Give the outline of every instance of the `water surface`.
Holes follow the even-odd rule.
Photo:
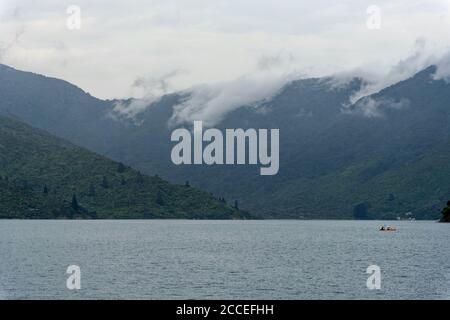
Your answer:
[[[34,221],[0,220],[0,298],[7,299],[114,299],[313,299],[450,299],[450,224],[440,224],[433,222],[394,222],[399,232],[379,232],[378,227],[384,222],[374,221],[181,221],[174,220],[126,221]],[[66,288],[66,270],[69,265],[78,265],[81,269],[81,290],[71,291]],[[382,274],[382,290],[368,290],[366,268],[374,264],[380,266]]]

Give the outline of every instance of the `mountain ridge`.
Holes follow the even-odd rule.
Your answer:
[[[173,113],[173,107],[180,103],[181,96],[174,94],[165,96],[137,115],[139,126],[127,119],[114,120],[107,118],[114,107],[114,101],[101,101],[102,108],[85,105],[80,118],[70,117],[55,126],[56,118],[44,103],[33,103],[34,107],[45,115],[34,119],[30,116],[27,120],[57,135],[149,174],[158,174],[172,182],[190,181],[192,185],[214,193],[219,198],[238,199],[242,207],[263,217],[278,218],[404,218],[412,216],[418,219],[436,219],[439,214],[438,207],[447,200],[450,187],[446,180],[450,175],[445,164],[446,159],[450,156],[446,150],[450,143],[449,112],[445,102],[450,101],[450,86],[445,81],[432,79],[433,66],[419,72],[412,77],[387,87],[372,95],[366,96],[347,109],[349,98],[364,87],[364,81],[356,78],[341,86],[332,86],[328,78],[296,80],[283,87],[278,94],[260,105],[266,112],[255,112],[255,108],[243,106],[228,113],[216,127],[220,129],[229,128],[280,128],[280,173],[272,177],[259,177],[256,167],[176,166],[170,162],[170,129],[167,124]],[[22,121],[23,110],[14,112]],[[77,108],[76,104],[69,104],[65,108]],[[41,99],[45,100],[45,92],[40,92]],[[0,86],[0,99],[5,96],[2,91]],[[432,163],[439,163],[441,167],[437,168]],[[0,112],[6,110],[0,104]]]

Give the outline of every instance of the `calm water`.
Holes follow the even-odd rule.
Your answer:
[[[353,299],[357,298],[394,299],[413,298],[450,299],[450,226],[433,222],[392,222],[400,231],[393,233],[377,231],[382,222],[334,221],[14,221],[0,220],[0,298],[7,299],[89,298],[162,299],[213,299],[237,298],[278,299]],[[81,291],[71,291],[66,288],[66,268],[73,263],[81,268]],[[366,268],[373,264],[379,265],[382,272],[382,290],[368,290]]]

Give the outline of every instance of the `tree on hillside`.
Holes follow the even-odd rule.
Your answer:
[[[235,200],[234,204],[234,208],[238,210],[239,210],[239,204],[238,200]]]
[[[107,179],[106,176],[103,176],[103,177],[102,181],[101,186],[106,189],[107,188],[109,188],[109,184]]]
[[[160,190],[158,190],[156,200],[156,202],[159,206],[163,206],[165,204],[164,200],[162,196],[162,194]]]
[[[443,209],[441,213],[442,213],[442,217],[440,221],[441,222],[450,222],[450,199],[447,203],[447,207]]]
[[[78,201],[76,197],[76,195],[73,195],[71,204],[71,208],[75,210],[76,211],[80,210],[79,209],[79,206]]]
[[[89,187],[88,197],[89,196],[94,197],[96,193],[96,191],[95,186],[91,183]]]
[[[124,164],[123,163],[119,163],[118,165],[117,172],[119,173],[123,173],[125,170],[126,169]]]
[[[139,170],[137,173],[136,182],[139,184],[143,184],[144,182],[144,178],[141,172]]]
[[[154,218],[154,216],[149,208],[145,208],[144,210],[143,217],[145,219],[150,219]]]
[[[363,202],[354,206],[353,211],[353,215],[354,219],[358,220],[362,220],[369,219],[369,215],[368,211],[369,207],[369,204],[365,202]]]
[[[27,180],[22,180],[18,182],[18,187],[24,190],[26,190],[30,188],[29,184]]]
[[[48,189],[46,185],[45,184],[43,191],[44,194],[48,194]]]

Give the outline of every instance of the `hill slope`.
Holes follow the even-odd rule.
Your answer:
[[[170,159],[170,131],[167,124],[173,113],[173,109],[184,97],[177,94],[168,95],[132,119],[112,117],[114,102],[96,99],[65,82],[0,66],[0,80],[7,82],[0,87],[0,113],[12,114],[27,122],[115,160],[123,162],[148,174],[159,174],[170,181],[181,183],[188,179],[195,186],[231,200],[239,199],[240,206],[264,217],[288,218],[379,218],[414,217],[418,219],[438,219],[440,209],[450,196],[450,107],[450,84],[432,79],[434,67],[427,68],[410,78],[363,99],[349,107],[342,107],[349,102],[349,97],[364,84],[359,78],[344,85],[334,87],[330,78],[301,80],[290,83],[272,99],[261,104],[259,109],[249,106],[243,106],[226,115],[217,128],[280,128],[280,170],[277,176],[260,176],[257,166],[174,166]]]
[[[194,218],[225,219],[246,217],[245,213],[235,209],[216,199],[212,195],[184,185],[173,185],[156,176],[148,177],[119,163],[112,161],[17,121],[4,117],[0,117],[0,218]]]
[[[280,128],[280,170],[277,176],[259,176],[257,168],[250,166],[221,167],[173,166],[170,161],[169,128],[157,124],[168,122],[172,113],[170,108],[177,103],[176,95],[168,96],[138,116],[138,121],[144,124],[133,128],[133,133],[128,136],[130,143],[125,147],[128,163],[146,172],[159,172],[173,182],[189,178],[194,185],[231,199],[239,199],[243,207],[264,217],[293,218],[394,218],[438,219],[440,209],[450,196],[450,107],[450,84],[432,79],[435,68],[430,67],[403,81],[359,101],[353,106],[345,107],[351,95],[364,84],[357,78],[345,85],[336,87],[327,79],[310,79],[295,81],[286,86],[277,96],[260,106],[265,112],[259,112],[250,106],[244,106],[228,114],[223,121],[216,126],[221,129],[230,128]],[[151,142],[153,153],[135,152],[134,147],[158,134],[167,138]],[[116,159],[123,159],[119,149],[110,148],[107,152]]]

